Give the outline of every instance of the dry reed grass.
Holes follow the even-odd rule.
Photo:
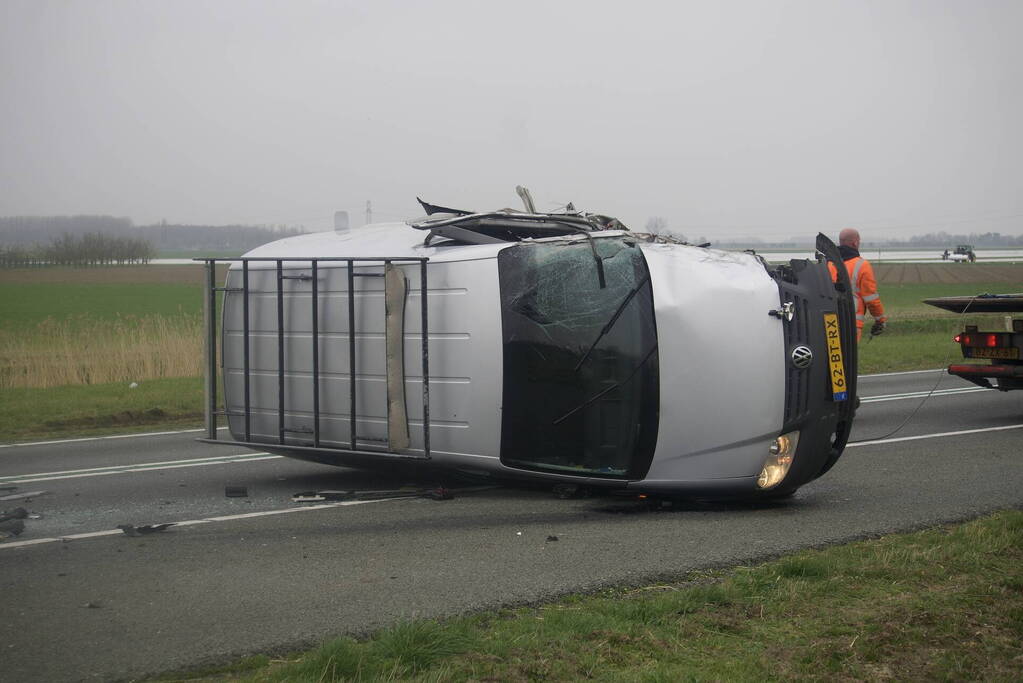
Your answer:
[[[48,318],[34,328],[16,333],[0,331],[0,388],[35,388],[196,376],[202,374],[203,340],[201,315],[126,317],[110,321],[79,317],[59,321]]]

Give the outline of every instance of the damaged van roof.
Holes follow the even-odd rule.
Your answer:
[[[527,211],[504,209],[488,212],[475,212],[432,205],[417,198],[428,215],[409,221],[408,225],[418,230],[430,231],[424,243],[429,243],[438,237],[469,244],[488,244],[601,231],[629,231],[618,219],[613,217],[576,211],[571,203],[564,211],[545,213],[535,211],[531,199],[526,202]]]

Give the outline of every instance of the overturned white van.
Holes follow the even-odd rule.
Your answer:
[[[725,496],[783,496],[826,472],[842,454],[852,424],[856,395],[855,311],[844,267],[833,244],[820,234],[816,257],[772,267],[756,254],[721,251],[630,232],[611,217],[577,212],[467,212],[423,204],[429,215],[416,221],[372,225],[351,231],[308,234],[267,244],[232,262],[224,287],[215,283],[215,259],[207,259],[208,297],[207,439],[334,465],[387,468],[398,459],[413,459],[459,470],[664,495]],[[217,438],[218,416],[225,416],[231,439]],[[826,262],[835,262],[841,280],[832,282]],[[218,410],[217,376],[222,379],[224,410]],[[219,336],[216,311],[219,292],[224,292]]]

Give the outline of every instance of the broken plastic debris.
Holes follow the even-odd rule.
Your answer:
[[[549,535],[546,540],[549,542],[554,542],[559,541],[559,540],[558,536],[554,535]]]
[[[454,498],[453,493],[448,489],[442,486],[430,490],[426,492],[425,496],[433,500],[450,500]]]
[[[122,524],[116,526],[120,529],[127,535],[135,537],[163,531],[175,524],[173,523],[163,523],[159,524],[135,526],[131,524]]]
[[[46,494],[46,491],[41,490],[39,491],[32,491],[23,493],[8,495],[0,497],[0,501],[5,501],[26,499],[40,496]]]
[[[24,519],[30,516],[26,509],[22,507],[18,507],[9,511],[7,510],[0,512],[0,522],[8,520],[20,519]]]
[[[569,499],[575,497],[579,492],[579,488],[577,485],[567,484],[558,484],[553,487],[553,491],[558,498],[563,499]]]
[[[0,539],[9,538],[20,535],[24,530],[25,526],[23,521],[20,519],[9,519],[0,523]]]
[[[345,490],[330,490],[301,492],[293,495],[292,501],[301,503],[308,502],[333,502],[353,500],[372,500],[392,498],[409,498],[420,497],[435,500],[450,500],[454,498],[454,491],[445,487],[440,486],[431,488],[424,488],[404,487],[392,490],[369,490],[365,491]]]
[[[327,500],[326,497],[316,492],[303,492],[294,494],[292,498],[293,502],[322,502]]]

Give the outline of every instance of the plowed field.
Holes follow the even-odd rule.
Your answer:
[[[1006,290],[1023,291],[1023,265],[1011,264],[972,264],[942,263],[938,264],[880,263],[873,266],[880,285],[913,284],[958,284],[981,283],[1006,283]]]

